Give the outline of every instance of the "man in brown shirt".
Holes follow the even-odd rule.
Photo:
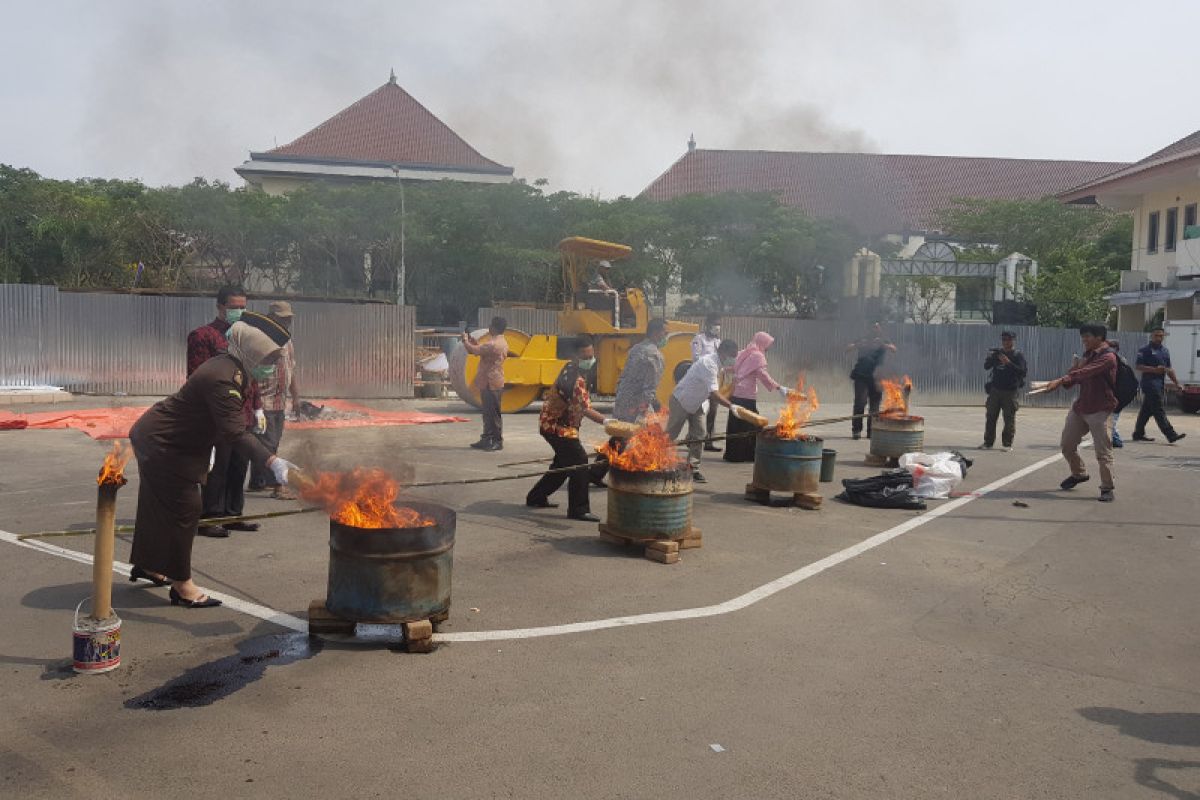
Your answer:
[[[1083,359],[1064,376],[1050,382],[1047,387],[1049,391],[1080,385],[1079,396],[1069,411],[1061,435],[1061,450],[1072,472],[1061,484],[1061,488],[1068,490],[1090,479],[1083,460],[1078,451],[1083,436],[1090,432],[1100,475],[1100,502],[1110,502],[1114,499],[1113,452],[1112,432],[1110,425],[1111,414],[1118,404],[1114,391],[1116,384],[1118,363],[1116,355],[1108,345],[1106,326],[1099,324],[1086,324],[1080,327],[1081,340],[1085,351]]]
[[[487,451],[497,451],[503,449],[501,402],[504,385],[503,363],[509,352],[508,344],[503,334],[507,327],[507,320],[497,316],[490,323],[487,342],[480,343],[465,332],[461,335],[464,346],[469,353],[479,357],[479,365],[474,381],[474,387],[479,393],[483,419],[483,430],[480,440],[470,447]]]

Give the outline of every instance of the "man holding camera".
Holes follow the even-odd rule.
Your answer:
[[[1027,374],[1027,365],[1024,355],[1015,348],[1015,334],[1005,330],[1001,335],[1001,348],[990,350],[983,367],[991,372],[991,379],[984,385],[987,395],[984,440],[980,449],[991,449],[995,444],[997,419],[1003,413],[1003,429],[1001,435],[1002,449],[1006,452],[1011,451],[1015,435],[1015,418],[1019,405],[1018,396]]]

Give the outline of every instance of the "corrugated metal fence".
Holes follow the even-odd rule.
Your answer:
[[[1075,330],[1021,326],[886,324],[885,333],[897,346],[897,353],[888,356],[881,373],[908,374],[913,379],[918,403],[934,405],[982,404],[987,373],[981,367],[989,349],[999,346],[999,333],[1007,328],[1017,334],[1017,345],[1029,362],[1029,380],[1051,379],[1060,375],[1070,366],[1072,354],[1082,352],[1079,335]],[[848,376],[855,357],[845,347],[864,333],[859,323],[836,321],[801,320],[775,317],[727,316],[722,318],[722,335],[745,346],[757,331],[766,331],[776,338],[767,358],[774,378],[792,385],[801,369],[824,401],[845,403],[852,401],[852,387]],[[481,326],[497,314],[506,317],[510,326],[528,332],[557,332],[557,311],[526,308],[484,308],[478,313]],[[1122,354],[1128,359],[1148,340],[1144,333],[1110,332],[1110,337],[1120,341]],[[1066,406],[1074,399],[1074,391],[1027,397],[1026,404],[1041,406]],[[703,317],[682,317],[686,321],[703,324]]]
[[[61,292],[54,287],[0,283],[0,384],[49,384],[80,392],[156,395],[174,392],[185,379],[186,333],[215,317],[214,300],[207,298]],[[300,386],[305,396],[361,398],[413,396],[415,309],[388,305],[298,301],[291,303],[296,316],[293,328]],[[267,302],[251,300],[249,308],[266,312]]]

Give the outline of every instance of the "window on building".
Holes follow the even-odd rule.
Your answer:
[[[1147,253],[1155,253],[1158,251],[1159,233],[1159,227],[1160,211],[1149,212],[1147,219],[1147,230],[1146,249]]]
[[[1178,208],[1171,208],[1166,211],[1164,239],[1164,250],[1170,252],[1175,250],[1178,236]]]
[[[1187,233],[1187,228],[1197,225],[1197,204],[1193,203],[1184,207],[1184,236],[1186,239]]]

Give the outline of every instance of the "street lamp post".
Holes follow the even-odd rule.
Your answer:
[[[398,267],[396,271],[396,299],[397,305],[405,305],[405,298],[406,266],[405,259],[406,233],[405,229],[406,221],[406,209],[404,185],[400,175],[400,169],[399,165],[393,165],[392,170],[396,176],[400,192],[401,207],[400,228],[400,258]]]

